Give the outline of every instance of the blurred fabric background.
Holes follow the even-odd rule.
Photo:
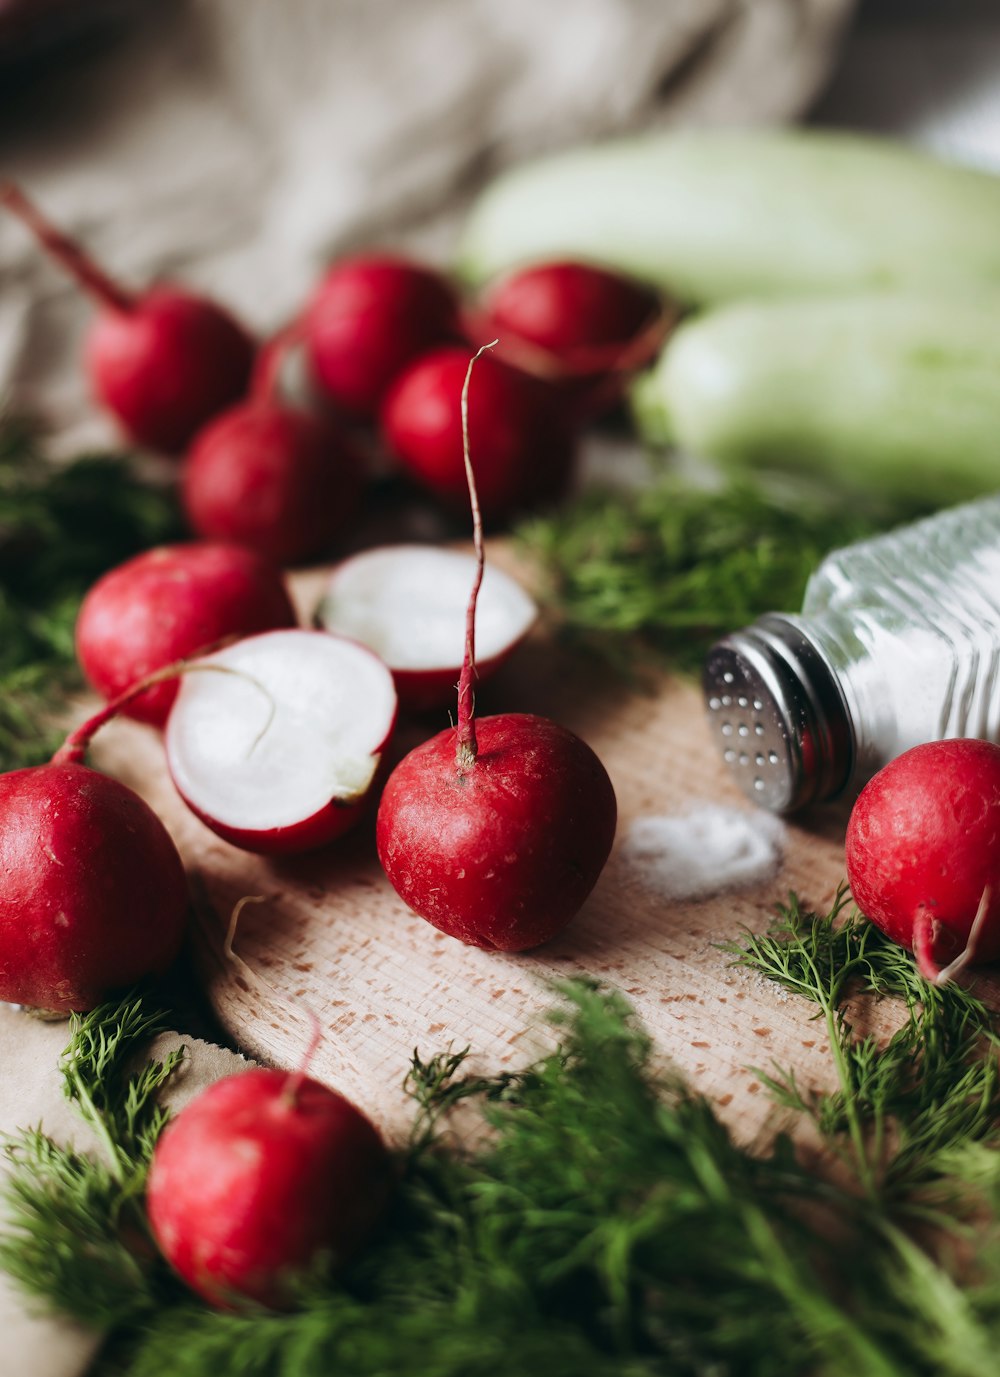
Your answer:
[[[664,123],[754,124],[799,118],[900,132],[961,158],[1000,167],[1000,15],[995,0],[951,0],[945,4],[871,0],[856,12],[854,0],[552,0],[548,3],[424,0],[114,0],[0,0],[0,175],[20,180],[51,216],[80,236],[113,271],[134,282],[175,275],[219,297],[260,330],[272,329],[294,312],[330,255],[361,243],[392,243],[445,260],[468,197],[497,169],[537,151]],[[70,446],[111,434],[87,403],[78,365],[79,338],[89,307],[13,221],[0,221],[0,395],[44,414]]]

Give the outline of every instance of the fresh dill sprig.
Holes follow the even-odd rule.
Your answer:
[[[37,1128],[7,1140],[6,1230],[0,1237],[0,1265],[32,1296],[92,1327],[106,1329],[136,1318],[154,1305],[158,1292],[152,1279],[156,1253],[149,1239],[142,1202],[147,1166],[167,1115],[157,1096],[184,1057],[181,1049],[162,1060],[136,1064],[137,1056],[153,1037],[167,1027],[169,1020],[138,997],[71,1018],[70,1040],[60,1064],[65,1095],[76,1104],[101,1146],[101,1155],[89,1156],[55,1143]]]
[[[852,1141],[847,1125],[855,1114],[878,1189],[818,1176],[783,1136],[757,1154],[734,1141],[708,1102],[655,1062],[651,1043],[622,994],[584,980],[558,986],[555,1049],[519,1072],[489,1079],[466,1076],[464,1051],[415,1058],[407,1079],[419,1128],[399,1157],[400,1181],[388,1216],[373,1241],[337,1279],[320,1272],[303,1283],[294,1312],[215,1311],[183,1293],[152,1255],[137,1189],[159,1124],[152,1109],[161,1070],[128,1073],[127,1046],[144,1041],[155,1026],[138,1001],[98,1012],[76,1029],[63,1066],[68,1093],[104,1126],[114,1152],[95,1161],[56,1149],[40,1134],[25,1135],[10,1201],[20,1222],[4,1241],[0,1259],[30,1290],[80,1317],[117,1326],[112,1352],[118,1377],[320,1377],[337,1370],[359,1377],[518,1377],[536,1371],[571,1377],[987,1377],[1000,1339],[1000,1172],[991,1158],[993,1109],[961,1118],[954,1102],[972,1103],[968,1086],[944,1084],[949,1057],[995,1062],[988,1017],[971,994],[926,990],[909,959],[848,910],[842,894],[827,915],[790,903],[769,935],[747,937],[733,954],[825,1011],[848,1072],[828,1107],[807,1093],[797,1103],[831,1137]],[[977,1180],[982,1248],[972,1275],[924,1226],[943,1219],[945,1174],[957,1163],[963,1186]],[[845,1006],[856,998],[899,1000],[914,1062],[904,1068],[891,1041],[855,1057]],[[459,1101],[479,1108],[490,1129],[465,1146],[439,1129]],[[879,1111],[887,1119],[883,1157],[871,1151]],[[935,1206],[915,1217],[902,1208],[907,1192]],[[901,1073],[898,1084],[875,1067],[880,1056]],[[961,1245],[970,1238],[968,1221],[946,1235]],[[934,1158],[933,1174],[917,1166],[925,1149]]]
[[[79,685],[73,646],[73,628],[81,598],[99,574],[141,549],[178,536],[181,529],[172,496],[135,478],[124,457],[84,456],[63,467],[46,461],[40,433],[22,420],[0,416],[0,770],[35,764],[51,755],[61,737],[52,722],[71,690]]]
[[[863,1331],[830,1293],[814,1235],[793,1208],[797,1196],[816,1201],[815,1183],[781,1143],[770,1158],[757,1159],[733,1142],[708,1103],[653,1070],[649,1040],[621,995],[578,981],[562,987],[558,1047],[512,1080],[460,1081],[462,1054],[421,1062],[410,1080],[426,1108],[478,1095],[493,1132],[475,1152],[429,1138],[409,1157],[387,1226],[340,1281],[306,1290],[294,1316],[247,1312],[223,1316],[192,1304],[148,1317],[125,1367],[129,1376],[304,1377],[340,1370],[363,1377],[391,1373],[404,1377],[519,1377],[538,1370],[575,1377],[709,1377],[772,1377],[797,1372],[902,1377],[903,1371],[882,1339]]]
[[[823,500],[738,483],[707,491],[669,477],[637,493],[591,492],[558,513],[526,523],[517,533],[522,547],[541,569],[541,598],[568,637],[623,669],[653,653],[686,670],[698,667],[711,641],[768,611],[798,610],[808,577],[826,553],[901,520],[900,510],[862,509],[856,497],[829,495]]]
[[[810,1115],[822,1135],[841,1152],[846,1151],[865,1192],[886,1202],[917,1208],[922,1189],[934,1184],[938,1193],[948,1175],[956,1187],[956,1150],[987,1141],[1000,1148],[1000,1073],[997,1062],[998,1041],[991,1011],[970,991],[952,982],[940,988],[922,979],[911,956],[855,910],[845,914],[850,896],[841,888],[829,913],[821,915],[803,908],[794,895],[767,934],[751,934],[725,947],[736,961],[820,1006],[840,1083],[834,1092],[801,1091],[792,1068],[760,1073],[773,1096],[785,1106]],[[873,1034],[857,1035],[851,1021],[849,1000],[859,996],[892,997],[906,1014],[901,1026],[883,1043]]]

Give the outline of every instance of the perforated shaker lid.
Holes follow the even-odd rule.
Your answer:
[[[847,785],[853,761],[854,741],[849,714],[833,671],[803,629],[792,620],[774,613],[719,641],[709,652],[703,672],[703,685],[710,722],[724,756],[741,788],[755,802],[775,812],[791,812],[808,804],[834,798]]]

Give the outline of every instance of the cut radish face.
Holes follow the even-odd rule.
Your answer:
[[[345,561],[334,572],[317,612],[317,622],[328,631],[351,637],[374,650],[392,670],[400,700],[408,707],[420,709],[443,705],[454,693],[463,659],[468,597],[477,566],[474,556],[428,546],[400,545],[373,549]],[[480,681],[493,672],[525,636],[537,618],[537,605],[514,579],[491,566],[485,572],[476,612],[477,670]]]
[[[190,808],[218,835],[244,849],[265,853],[287,853],[319,847],[347,830],[360,814],[395,722],[397,699],[391,673],[372,651],[352,641],[314,631],[286,630],[252,636],[205,658],[200,664],[211,667],[186,675],[168,721],[165,743],[169,768],[177,789]]]

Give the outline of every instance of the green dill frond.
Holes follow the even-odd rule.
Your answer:
[[[463,1077],[466,1053],[415,1054],[408,1081],[420,1130],[400,1158],[399,1186],[378,1234],[339,1278],[318,1270],[301,1284],[294,1312],[216,1311],[185,1295],[153,1255],[140,1202],[145,1162],[160,1125],[154,1099],[165,1068],[133,1068],[129,1051],[156,1031],[158,1020],[135,998],[80,1019],[63,1063],[69,1094],[111,1140],[114,1159],[79,1157],[32,1133],[14,1148],[13,1225],[0,1246],[0,1262],[47,1303],[115,1328],[114,1371],[129,1377],[314,1377],[341,1371],[355,1377],[519,1377],[534,1371],[589,1377],[985,1377],[1000,1337],[1000,1191],[991,1085],[975,1081],[976,1067],[996,1061],[985,1010],[968,992],[925,991],[907,958],[848,910],[842,893],[830,913],[818,916],[793,900],[780,914],[773,933],[746,938],[735,954],[813,1002],[835,1036],[843,1079],[837,1092],[821,1098],[778,1071],[772,1079],[843,1148],[861,1186],[822,1178],[783,1137],[757,1155],[734,1141],[710,1104],[653,1059],[649,1037],[622,995],[585,980],[563,983],[551,1018],[558,1040],[552,1050],[518,1072],[494,1078]],[[929,1234],[950,1206],[951,1172],[977,1186],[979,1254],[964,1286],[957,1279],[974,1222]],[[897,999],[903,1018],[898,1033],[883,1045],[852,1034],[844,1009],[859,997]],[[442,1129],[460,1101],[479,1110],[490,1131],[464,1148]],[[967,1059],[947,1091],[944,1065],[956,1055]]]
[[[900,511],[860,510],[857,499],[828,495],[823,501],[738,483],[712,489],[697,488],[668,477],[637,493],[592,491],[557,513],[525,523],[516,534],[522,548],[540,567],[542,601],[571,640],[623,669],[656,655],[683,669],[697,669],[711,641],[768,611],[797,610],[809,576],[825,553],[899,521]]]
[[[90,1157],[56,1144],[36,1128],[8,1140],[4,1148],[10,1167],[4,1189],[7,1228],[0,1236],[0,1264],[28,1294],[96,1329],[108,1328],[132,1321],[154,1305],[159,1290],[157,1253],[149,1238],[143,1203],[144,1180],[152,1152],[168,1114],[156,1097],[185,1054],[179,1049],[162,1061],[137,1062],[148,1042],[167,1026],[166,1017],[135,996],[71,1018],[69,1042],[60,1062],[64,1091],[97,1137],[102,1154]]]
[[[20,768],[48,759],[61,738],[53,723],[68,694],[80,685],[73,646],[73,630],[80,601],[92,583],[106,570],[147,546],[180,536],[180,525],[172,495],[137,480],[124,458],[85,456],[62,468],[47,463],[38,429],[17,418],[0,415],[0,769]]]
[[[163,1011],[149,1010],[141,996],[128,1001],[107,1003],[84,1015],[74,1015],[71,1021],[71,1040],[60,1062],[65,1095],[79,1106],[82,1117],[103,1139],[112,1167],[124,1175],[144,1168],[165,1118],[156,1096],[186,1055],[182,1048],[171,1053],[163,1062],[149,1062],[134,1070],[136,1052],[169,1026]]]
[[[0,1266],[34,1299],[99,1331],[132,1321],[151,1303],[141,1256],[144,1236],[141,1207],[141,1178],[125,1185],[101,1162],[56,1145],[39,1130],[31,1130],[5,1146],[10,1175],[5,1190],[5,1230],[0,1237]]]
[[[1000,1073],[993,1013],[970,991],[952,982],[942,988],[923,980],[911,956],[855,910],[847,913],[848,893],[841,887],[829,912],[822,915],[804,909],[795,896],[779,910],[777,920],[766,934],[747,934],[742,941],[724,946],[736,963],[754,970],[816,1005],[825,1021],[840,1084],[834,1092],[802,1091],[791,1068],[759,1073],[777,1102],[811,1116],[822,1136],[841,1152],[848,1151],[866,1191],[891,1203],[919,1208],[922,1194],[933,1185],[939,1198],[943,1179],[954,1170],[962,1149],[980,1142],[1000,1147]],[[848,998],[896,999],[906,1013],[901,1027],[884,1042],[871,1035],[857,1036],[849,1017]]]

